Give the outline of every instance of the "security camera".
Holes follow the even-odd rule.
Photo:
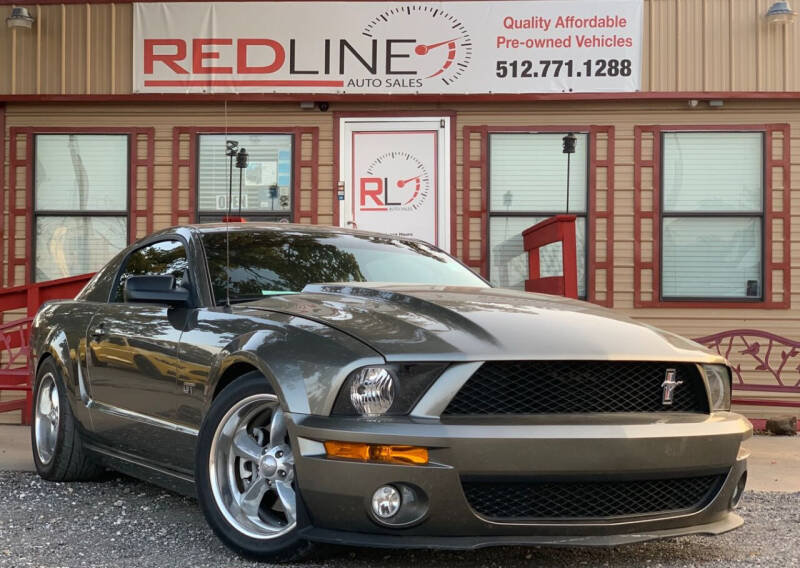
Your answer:
[[[318,105],[318,107],[321,112],[326,112],[329,108],[329,103],[327,102],[319,102]]]

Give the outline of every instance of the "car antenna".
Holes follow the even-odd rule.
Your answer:
[[[229,225],[232,206],[232,182],[234,158],[237,158],[238,141],[228,139],[228,116],[227,99],[224,103],[225,129],[225,136],[226,154],[229,158],[229,189],[227,203],[227,215],[223,218],[226,225],[226,304],[226,308],[230,311],[230,254]]]
[[[230,297],[231,278],[230,259],[230,226],[232,206],[231,200],[229,198],[228,207],[228,215],[226,219],[226,306],[229,311],[231,306]],[[239,172],[239,207],[241,211],[241,197],[243,177],[243,170],[247,168],[248,156],[246,149],[242,146],[235,154],[235,165]],[[236,219],[241,222],[241,215]]]
[[[231,212],[232,190],[232,186],[233,168],[234,160],[237,156],[238,142],[233,140],[226,140],[226,156],[228,156],[230,161],[229,166],[229,188],[227,204],[227,213],[224,219],[226,226],[226,306],[230,308],[230,296],[229,292],[230,282],[230,269],[229,246],[229,225]]]

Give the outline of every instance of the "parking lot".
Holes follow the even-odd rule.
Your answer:
[[[241,560],[224,548],[207,527],[194,500],[178,496],[129,478],[113,476],[104,482],[63,484],[44,482],[30,472],[1,472],[0,480],[0,567],[186,567],[263,566]],[[531,566],[544,567],[617,566],[623,567],[750,566],[788,567],[800,565],[800,493],[751,492],[745,498],[741,511],[747,522],[744,528],[717,538],[689,537],[610,549],[575,550],[568,549],[503,548],[464,552],[405,551],[340,548],[333,550],[331,556],[311,565],[332,566],[407,566],[414,564],[427,566]]]
[[[116,474],[96,483],[48,483],[28,471],[0,471],[0,567],[170,567],[174,566],[211,567],[265,566],[240,559],[224,548],[208,528],[195,501]],[[623,567],[754,566],[787,567],[800,565],[800,443],[800,439],[758,437],[747,443],[751,448],[751,490],[746,495],[739,512],[747,521],[743,528],[719,537],[687,537],[610,549],[497,548],[468,552],[405,551],[340,548],[330,550],[328,556],[307,565],[332,566],[452,566]],[[26,429],[0,425],[0,470],[30,468]]]

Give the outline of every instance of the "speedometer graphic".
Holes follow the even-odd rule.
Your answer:
[[[409,68],[413,68],[419,77],[427,79],[438,79],[448,86],[457,80],[467,69],[472,57],[472,42],[469,32],[459,20],[444,10],[436,6],[408,4],[386,10],[367,24],[361,33],[365,36],[374,39],[414,38],[415,45],[410,56]],[[400,39],[404,42],[410,40]]]
[[[384,189],[383,202],[386,207],[407,207],[411,209],[418,209],[429,195],[431,187],[431,178],[425,166],[420,159],[408,152],[402,151],[395,151],[385,153],[377,157],[368,167],[366,171],[368,175],[377,177],[382,180]]]

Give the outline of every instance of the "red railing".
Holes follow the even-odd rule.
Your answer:
[[[16,312],[25,313],[25,317],[21,317],[0,325],[0,391],[17,391],[24,394],[21,398],[0,402],[0,413],[21,410],[22,414],[21,418],[22,424],[29,424],[32,413],[32,374],[30,368],[30,346],[29,342],[30,326],[33,317],[43,303],[50,300],[73,298],[91,278],[92,274],[77,276],[0,290],[0,321],[7,319],[8,315]]]
[[[572,298],[578,298],[577,285],[577,263],[575,223],[576,217],[572,215],[555,215],[523,231],[523,245],[529,256],[529,278],[525,283],[525,291],[560,295]],[[542,277],[540,269],[540,248],[557,242],[562,242],[562,276],[556,276]]]

